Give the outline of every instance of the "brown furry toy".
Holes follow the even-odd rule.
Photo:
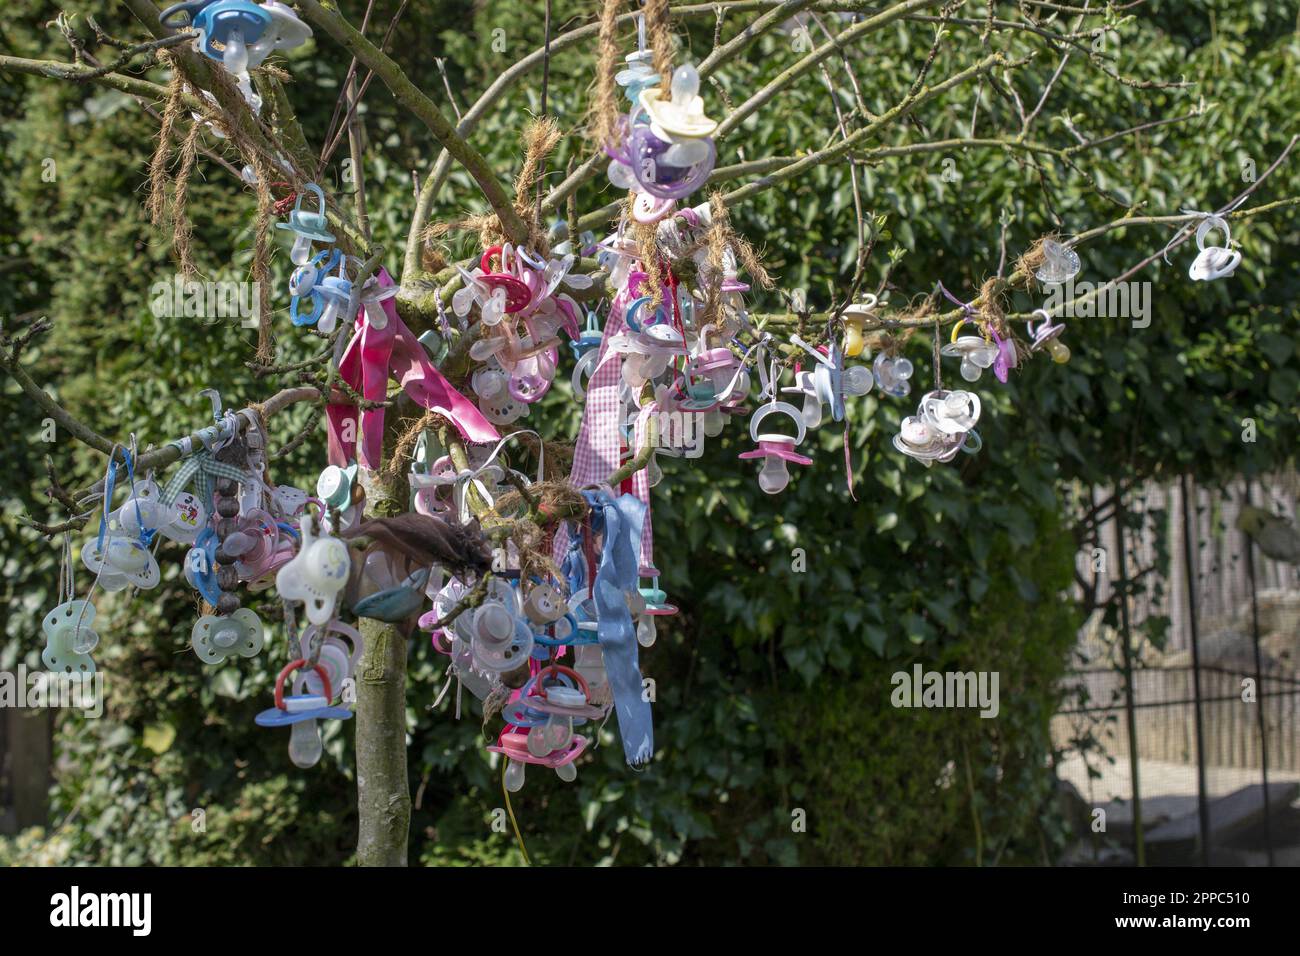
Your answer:
[[[393,517],[368,519],[339,535],[343,539],[367,538],[392,555],[401,555],[411,560],[417,568],[436,564],[461,576],[463,572],[485,573],[491,566],[491,550],[476,519],[464,525],[438,517],[412,513],[404,513]]]

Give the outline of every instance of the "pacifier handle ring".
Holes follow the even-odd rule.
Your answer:
[[[539,696],[547,700],[546,688],[543,679],[548,673],[563,674],[572,678],[586,698],[590,699],[590,692],[588,683],[578,672],[568,666],[557,664],[551,664],[538,672],[533,679]]]
[[[282,711],[286,710],[284,702],[284,685],[289,675],[305,667],[310,667],[314,669],[322,682],[323,695],[327,702],[334,700],[329,677],[323,666],[318,663],[314,663],[304,658],[298,658],[285,666],[278,675],[275,686],[274,697],[275,707]]]
[[[1196,239],[1198,250],[1202,251],[1206,248],[1205,244],[1205,237],[1211,232],[1222,232],[1224,239],[1224,244],[1222,248],[1231,248],[1231,237],[1230,226],[1225,218],[1216,214],[1204,218],[1199,225],[1196,232]]]
[[[759,439],[758,424],[769,414],[776,412],[782,412],[795,421],[797,428],[797,435],[794,442],[796,446],[801,444],[806,434],[806,425],[799,410],[788,403],[781,401],[774,401],[758,408],[751,418],[750,426],[751,438],[757,443]]]
[[[505,258],[503,252],[503,247],[500,245],[494,245],[485,250],[480,260],[480,269],[485,273],[490,273],[490,265],[492,257],[495,255],[501,256],[501,266],[503,273],[506,268]]]
[[[193,23],[194,14],[204,8],[207,4],[206,0],[186,0],[172,5],[161,12],[159,18],[162,25],[170,29],[177,30],[189,27]],[[184,16],[184,21],[178,20],[180,15]]]
[[[954,326],[950,338],[950,343],[955,344],[959,336],[959,331],[964,325],[969,324],[971,320],[967,317],[963,316]]]
[[[1041,315],[1043,319],[1043,323],[1040,323],[1040,329],[1045,322],[1046,326],[1050,327],[1052,321],[1050,313],[1046,309],[1040,308],[1034,311],[1026,324],[1028,333],[1032,338],[1036,335],[1034,327],[1033,316],[1037,316]]]
[[[318,204],[317,215],[324,215],[325,207],[325,200],[323,191],[319,185],[313,183],[309,183],[304,186],[303,191],[298,192],[295,198],[294,207],[294,214],[300,216],[304,214],[303,207],[303,202],[308,192],[314,193],[317,198]]]
[[[650,296],[640,296],[632,301],[625,310],[624,319],[625,324],[633,331],[638,333],[642,331],[642,324],[636,321],[635,316],[644,305],[652,300]]]

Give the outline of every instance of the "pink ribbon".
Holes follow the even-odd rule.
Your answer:
[[[386,399],[388,378],[396,378],[405,392],[420,406],[448,418],[466,442],[481,443],[500,441],[500,434],[471,401],[451,386],[429,359],[413,332],[399,318],[394,297],[380,303],[389,321],[383,329],[376,329],[368,320],[364,306],[359,307],[351,339],[337,368],[341,379],[368,401],[381,402]],[[346,402],[332,402],[327,406],[328,426],[328,459],[331,465],[345,466],[354,456],[363,469],[376,470],[381,462],[385,410],[382,406],[361,411],[359,425],[356,406]],[[381,267],[378,276],[379,286],[386,288],[395,284],[386,270]],[[357,442],[358,427],[361,440]]]

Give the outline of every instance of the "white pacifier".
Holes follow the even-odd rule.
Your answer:
[[[298,554],[277,572],[276,586],[282,598],[304,603],[310,624],[323,625],[333,616],[337,596],[347,583],[350,569],[350,559],[347,547],[342,541],[327,534],[317,537],[313,534],[314,518],[306,513],[300,521],[301,546]]]
[[[1196,230],[1196,240],[1199,252],[1189,269],[1190,279],[1198,281],[1209,281],[1229,276],[1233,273],[1240,263],[1242,258],[1240,251],[1231,249],[1232,242],[1229,225],[1225,219],[1219,216],[1210,216],[1203,220]],[[1221,247],[1204,244],[1206,236],[1213,231],[1223,232],[1225,244]]]

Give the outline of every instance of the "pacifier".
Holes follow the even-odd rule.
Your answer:
[[[115,521],[121,530],[132,537],[138,538],[147,531],[152,531],[167,523],[170,517],[161,501],[160,491],[156,483],[150,480],[142,479],[134,482],[131,495],[118,510],[110,516],[110,522]]]
[[[328,334],[332,333],[336,327],[341,313],[348,307],[352,297],[352,283],[344,274],[344,262],[340,260],[338,273],[322,278],[313,292],[313,296],[318,296],[324,305],[316,324],[317,328],[323,333]]]
[[[311,295],[320,281],[336,268],[341,254],[337,249],[332,248],[320,251],[309,263],[297,266],[291,274],[289,286],[291,296],[297,298]],[[308,324],[307,320],[301,320],[295,316],[294,324],[299,325]]]
[[[1036,352],[1046,348],[1053,361],[1059,364],[1067,363],[1071,355],[1069,348],[1059,340],[1065,329],[1064,324],[1053,324],[1051,315],[1043,308],[1034,311],[1035,316],[1041,315],[1042,319],[1036,327],[1032,318],[1026,323],[1027,331],[1031,338],[1030,352]]]
[[[56,672],[92,674],[96,671],[96,666],[89,653],[99,644],[99,635],[91,626],[96,615],[96,608],[87,600],[69,600],[53,609],[41,623],[46,637],[46,645],[41,654],[42,661],[49,671]]]
[[[313,242],[331,244],[335,242],[335,236],[329,232],[325,198],[322,188],[314,183],[308,183],[296,198],[294,207],[290,214],[288,223],[276,223],[276,228],[293,231],[296,237],[291,250],[290,259],[296,265],[300,266],[310,264],[312,257],[311,251]],[[303,209],[303,200],[307,193],[315,194],[318,208],[314,211]]]
[[[676,207],[676,200],[671,198],[659,198],[645,192],[638,191],[633,202],[632,215],[637,222],[644,224],[653,224],[672,213]]]
[[[168,29],[179,30],[190,27],[196,15],[206,7],[217,1],[215,0],[187,0],[172,5],[164,9],[159,16],[161,24]]]
[[[608,284],[619,289],[625,285],[633,267],[639,258],[638,244],[630,237],[617,232],[598,243],[597,256],[598,264],[609,273]]]
[[[499,600],[487,600],[474,611],[471,628],[473,634],[472,643],[473,659],[476,666],[485,671],[499,674],[515,670],[527,661],[532,652],[534,643],[531,631],[523,620],[519,619]]]
[[[325,668],[301,658],[289,663],[278,675],[275,687],[275,706],[258,714],[254,720],[257,725],[267,727],[292,726],[288,755],[296,766],[305,769],[317,764],[324,751],[317,721],[323,719],[350,719],[353,715],[350,709],[330,706],[333,694]],[[284,696],[284,684],[289,675],[303,667],[312,667],[320,680],[322,693]]]
[[[83,562],[88,569],[97,574],[100,586],[110,592],[120,591],[130,585],[147,590],[156,587],[160,581],[159,567],[152,553],[139,540],[110,535],[104,542],[90,541],[83,546],[81,554]]]
[[[319,476],[316,487],[316,495],[327,507],[343,511],[356,502],[360,488],[358,481],[359,465],[352,461],[346,467],[333,465],[326,467]]]
[[[517,401],[508,395],[489,399],[480,399],[478,404],[480,410],[489,421],[497,425],[509,425],[528,415],[529,407],[527,403]]]
[[[975,393],[964,391],[933,391],[924,396],[921,401],[918,413],[927,424],[947,435],[955,435],[971,431],[979,419],[981,407],[980,399]]]
[[[862,354],[865,346],[864,323],[867,318],[874,318],[874,311],[878,303],[878,298],[873,294],[864,294],[859,301],[849,305],[842,311],[845,328],[844,353],[847,357],[856,357]]]
[[[551,665],[529,680],[519,698],[504,707],[503,715],[508,727],[519,728],[513,731],[503,731],[496,746],[487,749],[509,756],[504,782],[507,792],[518,792],[524,784],[526,763],[554,768],[562,780],[569,783],[576,779],[576,768],[573,763],[586,747],[588,740],[573,733],[574,722],[603,717],[605,710],[589,704],[589,689],[584,679],[573,669],[560,665]]]
[[[207,513],[199,498],[191,493],[183,492],[175,500],[170,507],[170,520],[158,527],[158,532],[170,540],[184,544],[192,544],[207,521]]]
[[[109,518],[120,530],[132,537],[139,538],[147,531],[155,531],[168,539],[179,543],[190,544],[195,540],[200,528],[206,523],[207,513],[196,496],[187,492],[179,494],[171,505],[163,504],[161,492],[154,481],[146,479],[134,483],[131,497]]]
[[[292,548],[286,549],[281,546],[280,526],[269,513],[260,509],[253,509],[240,516],[238,530],[226,538],[223,545],[225,551],[236,558],[235,569],[241,580],[252,581],[261,578],[278,569],[292,557]]]
[[[895,397],[906,397],[911,389],[910,379],[914,370],[912,362],[904,356],[892,356],[882,351],[873,362],[873,371],[877,387],[885,393]]]
[[[364,639],[356,628],[338,621],[331,621],[323,628],[313,625],[305,629],[301,636],[301,645],[306,653],[317,657],[317,669],[301,669],[294,675],[293,690],[295,694],[305,693],[325,697],[327,685],[331,690],[340,690],[348,678],[353,677],[364,649]],[[320,643],[319,650],[315,650],[316,642]]]
[[[1241,262],[1242,256],[1239,250],[1231,249],[1232,242],[1229,225],[1225,219],[1219,216],[1210,216],[1203,220],[1197,228],[1196,239],[1199,252],[1189,269],[1189,278],[1199,281],[1207,281],[1230,276]],[[1212,231],[1222,232],[1224,236],[1224,243],[1223,247],[1205,245],[1206,236]]]
[[[918,417],[908,416],[901,421],[899,434],[893,437],[893,444],[896,449],[930,467],[935,460],[950,461],[955,455],[960,443],[934,428]]]
[[[217,580],[217,568],[215,556],[219,544],[215,530],[210,527],[205,527],[198,536],[194,546],[187,554],[184,563],[184,576],[191,586],[195,588],[207,603],[215,607],[219,602],[222,591]]]
[[[627,142],[629,165],[638,190],[660,199],[681,199],[700,188],[713,170],[716,159],[716,149],[711,138],[700,139],[689,145],[678,143],[666,134],[663,138],[655,132],[656,125],[636,119],[643,111],[634,111]],[[644,95],[657,92],[654,88],[645,91]]]
[[[200,33],[194,45],[196,51],[222,63],[227,71],[234,75],[245,74],[250,66],[250,45],[258,42],[272,22],[272,13],[247,0],[216,0],[202,8],[192,16],[191,26]]]
[[[498,315],[518,312],[530,304],[532,293],[527,284],[511,270],[518,264],[512,260],[513,247],[508,243],[503,246],[493,246],[484,251],[480,261],[478,281],[494,293],[498,290],[505,290],[504,307],[500,307],[501,298],[497,295],[489,295],[489,301],[482,306],[483,310],[491,309]],[[502,272],[491,272],[491,261],[498,256]],[[485,316],[483,320],[489,324],[496,324]]]
[[[373,328],[381,330],[387,327],[388,321],[388,315],[383,306],[383,302],[396,296],[399,290],[397,285],[381,286],[377,278],[371,276],[363,286],[360,299],[369,323]]]
[[[292,486],[279,485],[272,492],[272,502],[278,513],[285,517],[298,517],[301,513],[310,499],[306,492]]]
[[[1000,348],[982,336],[976,335],[958,335],[961,329],[969,321],[963,318],[954,326],[950,342],[942,348],[942,355],[961,357],[961,377],[971,383],[978,381],[984,369],[990,368],[999,357]]]
[[[658,570],[652,568],[642,569],[642,573],[649,578],[649,585],[639,587],[639,593],[642,599],[641,611],[637,617],[636,634],[639,645],[647,648],[652,647],[657,638],[657,629],[655,618],[661,616],[672,616],[678,614],[678,608],[668,603],[666,594],[658,585]]]
[[[750,425],[751,439],[757,443],[757,449],[738,455],[741,460],[763,459],[764,464],[759,474],[759,486],[766,494],[777,494],[787,487],[790,477],[786,463],[791,462],[802,465],[811,465],[813,460],[793,451],[805,437],[806,427],[803,417],[797,409],[785,402],[770,402],[760,407],[751,418]],[[784,414],[795,421],[797,428],[797,435],[793,437],[775,433],[759,433],[759,424],[772,413]]]
[[[1078,274],[1081,268],[1081,262],[1078,253],[1068,246],[1051,239],[1044,239],[1040,246],[1044,259],[1034,274],[1042,284],[1063,284]]]
[[[375,592],[357,601],[353,606],[354,613],[358,616],[390,623],[405,621],[417,612],[424,603],[424,588],[430,577],[430,568],[421,568],[411,573],[398,584]]]
[[[347,584],[350,567],[350,559],[347,547],[342,541],[327,534],[318,537],[313,533],[314,518],[306,513],[300,521],[301,545],[299,553],[279,570],[276,577],[276,586],[283,599],[304,602],[307,617],[310,623],[320,625],[325,623],[333,616],[337,595]]]
[[[796,386],[782,388],[784,392],[802,393],[805,397],[802,415],[805,426],[815,429],[822,421],[822,404],[830,405],[833,421],[842,422],[845,416],[845,397],[867,395],[875,381],[870,369],[862,365],[844,369],[844,356],[838,343],[833,343],[827,356],[811,347],[796,335],[790,339],[817,360],[812,371],[796,373]]]
[[[1015,367],[1019,361],[1014,342],[1010,337],[1003,339],[998,332],[996,326],[990,322],[987,333],[992,337],[997,353],[993,365],[993,369],[996,377],[1000,382],[1005,384],[1008,379],[1010,370]]]
[[[634,104],[639,102],[640,95],[645,89],[660,84],[660,76],[652,67],[653,52],[644,48],[624,57],[627,67],[615,74],[615,82],[622,88],[627,99]]]
[[[534,624],[543,626],[554,623],[567,613],[567,604],[561,591],[553,584],[545,582],[533,586],[523,600],[523,611],[528,620]]]
[[[218,664],[236,656],[251,658],[259,653],[265,643],[263,626],[257,614],[248,608],[240,608],[227,616],[205,615],[196,622],[191,631],[191,644],[198,657],[206,664]]]
[[[665,139],[678,137],[698,139],[711,136],[718,124],[705,115],[703,98],[699,96],[699,76],[694,64],[685,64],[676,69],[673,75],[668,98],[664,98],[662,90],[656,86],[643,89],[640,93],[638,99],[641,106],[649,116],[657,136],[662,132]]]

